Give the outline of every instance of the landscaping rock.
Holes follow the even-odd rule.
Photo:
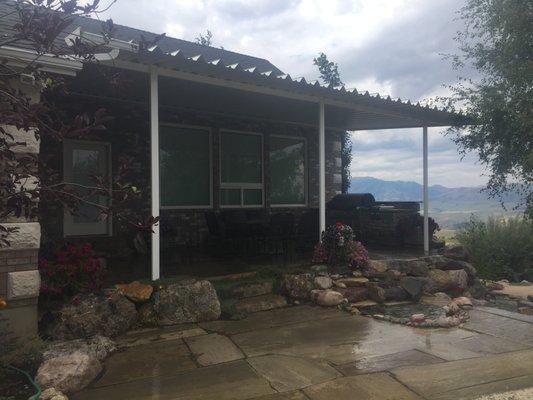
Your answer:
[[[428,282],[427,278],[417,277],[405,277],[400,280],[400,285],[410,296],[413,300],[418,301],[421,297]]]
[[[464,292],[468,287],[468,275],[465,270],[450,270],[445,272],[450,276],[451,281],[449,286],[448,291],[455,294],[460,294]]]
[[[334,284],[335,287],[340,288],[345,288],[348,286],[345,283],[337,281],[335,281]]]
[[[497,291],[502,290],[505,288],[503,284],[498,282],[494,282],[487,285],[487,289],[490,291],[494,291],[495,290]]]
[[[435,305],[433,306],[443,307],[449,304],[452,300],[450,296],[449,296],[445,293],[441,292],[437,292],[430,296],[424,296],[421,300],[424,304]]]
[[[529,307],[518,307],[518,312],[521,314],[532,316],[533,316],[533,308]]]
[[[453,301],[452,300],[447,306],[443,307],[445,311],[447,316],[452,316],[457,314],[460,312],[460,308],[458,304]]]
[[[52,314],[52,321],[45,329],[46,334],[55,340],[65,340],[91,337],[95,335],[100,335],[108,337],[112,337],[125,332],[133,325],[137,319],[137,312],[134,304],[117,291],[117,290],[105,290],[101,295],[90,294],[80,295],[68,304],[58,311]]]
[[[377,285],[375,284],[369,284],[368,286],[367,284],[367,289],[368,297],[372,300],[378,303],[383,303],[386,301],[385,290]]]
[[[76,392],[86,387],[102,371],[102,366],[96,357],[78,351],[68,355],[52,358],[46,361],[39,367],[35,380],[43,389],[54,388],[62,392],[69,393]]]
[[[245,283],[232,287],[229,291],[229,297],[238,299],[247,298],[251,297],[265,295],[273,292],[273,281],[264,281],[266,282],[249,283]]]
[[[314,265],[311,267],[311,271],[315,274],[319,275],[322,274],[327,274],[328,270],[328,266],[324,264],[320,264],[318,265]]]
[[[410,298],[410,295],[404,288],[400,287],[391,287],[393,288],[388,288],[384,289],[385,291],[385,300],[388,301],[402,301],[406,300]]]
[[[432,267],[443,270],[458,270],[462,269],[466,271],[468,275],[471,280],[477,276],[477,271],[471,263],[464,261],[448,258],[441,255],[434,255],[432,256],[424,257],[423,260],[425,261]]]
[[[341,283],[342,283],[347,287],[362,287],[366,285],[369,281],[369,279],[364,277],[349,277],[345,278],[342,278],[336,281],[336,284]]]
[[[124,295],[130,300],[136,303],[142,303],[148,301],[152,295],[153,289],[152,285],[143,284],[138,281],[135,281],[128,284],[116,284],[115,287],[120,293]]]
[[[281,286],[282,292],[292,299],[307,300],[310,298],[310,293],[314,288],[314,283],[311,274],[305,274],[289,275],[283,275]]]
[[[476,278],[471,282],[470,283],[469,291],[473,298],[478,299],[485,299],[488,293],[488,291],[486,287],[480,280]]]
[[[368,296],[367,289],[362,287],[355,287],[339,288],[339,287],[334,290],[340,293],[351,303],[355,303],[366,300]]]
[[[471,257],[471,256],[468,250],[462,245],[452,245],[450,246],[446,246],[443,251],[443,256],[449,258],[462,261],[470,261]]]
[[[314,286],[318,289],[323,289],[321,290],[329,289],[333,286],[333,282],[331,278],[327,276],[318,276],[314,278]]]
[[[110,339],[101,335],[97,335],[88,339],[79,339],[54,343],[50,345],[43,355],[43,361],[46,361],[50,359],[69,355],[76,352],[84,353],[96,358],[100,361],[102,361],[111,353],[116,350],[116,344]]]
[[[159,324],[164,325],[183,323],[201,322],[215,320],[219,318],[221,313],[220,303],[213,285],[208,281],[205,280],[193,282],[189,281],[178,282],[156,292],[153,296],[153,308],[154,312],[157,317]]]
[[[375,260],[369,260],[367,265],[364,271],[364,275],[367,277],[383,277],[385,274],[388,268],[388,266],[386,262]]]
[[[442,292],[446,292],[451,285],[452,279],[450,275],[445,271],[438,269],[433,269],[428,272],[428,277],[429,281],[428,285],[428,289],[431,293]]]
[[[327,307],[336,306],[344,302],[345,301],[344,296],[340,293],[336,291],[330,290],[316,290],[316,289],[311,292],[311,298],[316,304]]]
[[[39,398],[39,400],[68,400],[68,397],[60,391],[59,391],[55,388],[48,388],[42,392]]]
[[[142,325],[147,326],[158,326],[158,317],[154,309],[154,304],[150,302],[151,303],[146,303],[141,306],[138,311],[138,320]]]
[[[463,296],[462,297],[458,297],[453,299],[453,302],[457,304],[460,307],[473,307],[472,301],[467,297]]]
[[[271,294],[268,294],[259,296],[246,298],[239,301],[234,306],[237,313],[249,314],[261,311],[265,311],[282,307],[287,306],[287,302],[285,297],[279,295]]]
[[[424,322],[426,318],[424,314],[413,314],[412,316],[411,314],[410,321],[412,323],[419,323]]]
[[[427,276],[429,268],[427,263],[421,259],[412,259],[408,260],[388,260],[389,268],[400,272],[410,276],[424,277]]]

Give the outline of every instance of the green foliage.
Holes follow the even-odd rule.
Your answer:
[[[490,279],[499,279],[520,280],[528,274],[533,268],[533,221],[529,219],[514,217],[507,219],[498,219],[490,217],[485,223],[473,217],[470,222],[458,232],[456,238],[462,244],[471,252],[474,264],[481,278]]]
[[[530,216],[533,212],[533,63],[531,58],[533,53],[533,2],[529,0],[468,0],[459,13],[465,25],[464,31],[458,33],[457,40],[461,53],[452,57],[455,68],[475,70],[474,78],[461,78],[456,86],[450,87],[453,96],[442,99],[451,111],[463,109],[475,119],[476,125],[452,127],[449,131],[462,152],[475,151],[490,173],[487,189],[490,195],[502,199],[505,193],[512,191],[519,192]]]
[[[212,44],[212,33],[209,29],[205,32],[207,33],[204,35],[200,33],[198,37],[197,36],[195,40],[197,42],[195,43],[206,46],[211,46]]]

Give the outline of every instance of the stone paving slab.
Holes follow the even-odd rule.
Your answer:
[[[426,398],[449,398],[444,395],[449,392],[459,392],[470,387],[492,384],[494,392],[500,386],[496,383],[501,381],[503,391],[505,387],[505,381],[514,378],[533,375],[533,350],[526,350],[471,359],[414,367],[405,367],[392,370],[393,375],[405,385]],[[528,386],[533,386],[533,381],[529,380]]]
[[[533,324],[533,316],[522,314],[501,309],[492,307],[476,307],[475,310],[505,317],[528,323]]]
[[[266,380],[260,377],[244,360],[205,368],[200,368],[177,375],[151,379],[134,381],[129,383],[98,388],[81,392],[72,397],[73,400],[162,400],[191,399],[214,400],[241,400],[254,398],[275,393]]]
[[[514,319],[508,318],[474,309],[470,311],[470,320],[464,324],[464,328],[477,332],[504,338],[515,342],[531,346],[533,346],[533,328],[532,324]]]
[[[513,400],[529,400],[533,399],[533,388],[531,388],[533,380],[533,375],[529,375],[520,377],[473,386],[455,390],[437,395],[431,398],[431,400]]]
[[[276,355],[267,355],[258,357],[250,358],[247,361],[257,372],[268,380],[273,388],[281,392],[289,391],[304,388],[311,385],[331,380],[341,376],[343,376],[326,362],[299,357]]]
[[[196,365],[192,358],[187,346],[180,340],[174,340],[149,344],[142,346],[132,347],[126,350],[111,355],[105,362],[105,371],[102,377],[92,385],[95,387],[101,387],[146,378],[173,374],[184,371],[195,369]]]
[[[163,329],[153,328],[130,333],[122,336],[115,340],[116,343],[119,348],[137,346],[161,341],[174,340],[207,334],[207,332],[199,327],[191,324],[186,325],[188,326],[175,326]]]
[[[309,400],[309,399],[303,392],[299,391],[295,391],[296,392],[283,393],[279,393],[255,398],[252,400]]]
[[[215,333],[214,334],[203,335],[184,339],[197,361],[202,366],[207,366],[236,360],[244,358],[243,354],[228,337],[220,335]]]
[[[413,400],[421,400],[423,399],[411,391],[386,373],[378,373],[367,375],[360,375],[343,378],[310,387],[303,390],[306,395],[312,400]]]
[[[335,308],[327,308],[315,306],[302,305],[304,306],[291,307],[255,313],[242,320],[236,321],[221,320],[202,323],[199,325],[206,330],[230,335],[256,330],[282,326],[301,322],[319,320],[341,316],[347,314]]]
[[[412,366],[433,364],[445,361],[442,359],[418,350],[409,350],[402,352],[373,357],[364,358],[353,363],[345,364],[338,367],[338,368],[343,374],[348,376],[374,372],[381,372],[404,366]]]

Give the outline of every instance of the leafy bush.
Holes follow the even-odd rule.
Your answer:
[[[353,231],[351,227],[342,223],[338,222],[328,227],[322,234],[321,241],[315,246],[313,258],[313,263],[327,263],[330,269],[337,269],[337,267],[347,267],[353,270],[366,266],[368,262],[368,253],[365,247],[359,242],[355,240]]]
[[[55,298],[75,295],[79,293],[93,292],[100,291],[103,287],[105,275],[105,270],[95,254],[91,244],[70,244],[66,243],[56,247],[43,256],[39,260],[39,269],[41,276],[41,294],[46,297]]]
[[[506,279],[513,280],[530,279],[533,271],[533,220],[518,217],[499,219],[491,217],[485,222],[473,217],[470,222],[457,233],[457,240],[469,250],[473,258],[473,262],[482,278],[489,279]]]

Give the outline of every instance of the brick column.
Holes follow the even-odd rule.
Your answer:
[[[37,333],[37,302],[39,294],[40,282],[38,267],[38,255],[41,231],[39,222],[35,219],[18,218],[11,216],[0,221],[1,225],[10,228],[17,228],[16,232],[9,234],[8,239],[11,244],[7,247],[0,247],[0,297],[7,302],[7,307],[0,310],[0,316],[7,321],[0,321],[0,329],[4,329],[7,322],[7,329],[18,336],[29,336]],[[32,131],[17,130],[15,126],[3,126],[14,138],[13,142],[23,142],[27,144],[11,147],[18,157],[29,154],[38,155],[39,151],[39,144]],[[39,101],[39,91],[35,86],[19,84],[20,88],[34,101]],[[34,186],[38,178],[28,180],[28,185]],[[8,137],[8,141],[13,140]]]

